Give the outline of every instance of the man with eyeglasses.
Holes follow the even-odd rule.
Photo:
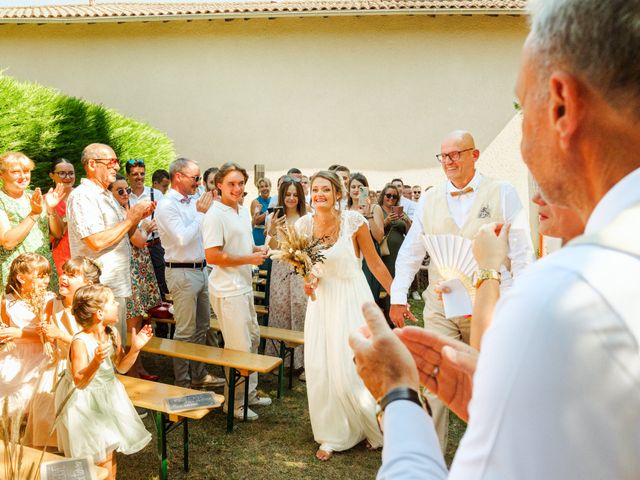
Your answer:
[[[130,249],[129,236],[134,234],[140,221],[153,213],[155,206],[152,201],[142,201],[133,206],[125,213],[109,191],[108,186],[114,182],[120,166],[117,156],[110,146],[96,143],[89,145],[83,150],[81,160],[87,176],[81,180],[80,185],[71,192],[67,201],[67,216],[71,257],[81,255],[100,260],[102,272],[101,282],[111,288],[119,306],[118,314],[119,320],[118,327],[121,338],[126,340],[126,299],[131,296],[130,267]]]
[[[204,216],[213,202],[213,194],[208,192],[194,199],[201,177],[198,163],[186,158],[177,158],[169,167],[172,188],[160,203],[156,215],[158,231],[165,252],[164,256],[166,281],[173,300],[174,316],[176,321],[174,339],[205,345],[210,323],[210,314],[208,280],[201,227]],[[207,372],[207,364],[179,359],[173,359],[175,385],[183,387],[218,387],[224,385],[224,379],[212,376]]]
[[[131,207],[141,201],[150,201],[158,203],[162,200],[163,194],[158,190],[152,187],[145,186],[146,167],[143,159],[129,159],[125,164],[125,169],[131,190],[129,197],[129,202]],[[151,258],[155,275],[163,299],[168,292],[165,276],[164,252],[157,229],[156,221],[153,212],[149,219],[144,221],[147,222],[146,229],[149,233],[147,239],[147,245]],[[159,336],[166,336],[167,326],[163,324],[157,326]]]
[[[427,252],[422,238],[422,234],[433,235],[452,234],[471,240],[482,225],[493,222],[511,224],[509,239],[509,267],[503,266],[496,276],[500,276],[503,287],[510,286],[512,277],[521,273],[533,260],[533,251],[528,224],[524,210],[516,191],[510,184],[483,176],[475,168],[480,155],[470,132],[458,130],[447,135],[441,145],[441,153],[436,156],[448,180],[441,185],[437,185],[425,192],[413,218],[414,222],[401,247],[396,262],[396,274],[391,290],[390,318],[396,325],[403,326],[406,319],[414,319],[407,305],[407,292]],[[423,314],[425,328],[439,332],[453,338],[469,343],[470,327],[470,317],[445,318],[443,305],[434,290],[442,279],[434,261],[428,267],[429,287],[423,294],[425,305]],[[428,400],[432,407],[434,421],[442,449],[446,451],[448,431],[448,410],[435,396],[427,395]]]

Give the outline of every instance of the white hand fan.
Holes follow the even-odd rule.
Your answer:
[[[423,239],[432,262],[433,262],[444,280],[459,279],[470,294],[473,294],[472,276],[478,267],[472,252],[472,241],[460,236],[447,234],[448,235],[423,235]]]

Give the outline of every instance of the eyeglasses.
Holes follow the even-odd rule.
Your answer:
[[[178,172],[184,176],[188,177],[193,179],[193,181],[198,182],[199,182],[202,177],[198,175],[196,176],[188,175],[182,172]]]
[[[462,153],[469,151],[471,151],[475,149],[473,146],[472,148],[468,148],[460,151],[453,151],[448,153],[438,154],[436,156],[437,160],[441,163],[445,163],[447,158],[448,157],[451,161],[455,161],[454,162],[459,160]]]
[[[108,167],[119,165],[119,160],[116,158],[113,158],[109,159],[93,159],[94,162],[104,165]]]
[[[132,166],[145,166],[145,164],[144,160],[140,159],[130,159],[127,161],[127,165]]]
[[[73,171],[54,171],[53,174],[57,175],[61,178],[65,179],[66,178],[70,178],[75,177],[75,172]]]
[[[130,187],[125,188],[121,187],[116,190],[117,194],[121,196],[125,194],[125,192],[128,194],[130,194],[132,190],[131,189]]]
[[[399,199],[399,195],[387,193],[385,195],[386,198],[391,200],[395,199]]]

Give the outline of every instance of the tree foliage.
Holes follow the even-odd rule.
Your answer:
[[[0,73],[0,152],[11,151],[22,151],[35,162],[36,167],[32,174],[32,187],[51,185],[48,175],[51,161],[59,157],[64,157],[74,163],[78,178],[82,173],[80,159],[82,148],[91,143],[105,143],[112,147],[123,165],[129,158],[144,159],[149,173],[161,168],[167,168],[169,162],[175,158],[173,143],[167,136],[155,128],[122,115],[111,109],[78,98],[67,96],[54,89],[28,82],[21,82]],[[151,181],[150,173],[146,180]]]

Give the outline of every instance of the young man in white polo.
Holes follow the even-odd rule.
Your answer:
[[[215,184],[221,194],[220,200],[215,202],[205,215],[202,226],[206,260],[212,269],[209,279],[209,289],[211,305],[220,324],[225,343],[225,348],[255,353],[259,344],[259,327],[253,301],[252,265],[261,265],[267,257],[267,251],[265,246],[256,247],[253,242],[251,216],[247,208],[241,205],[248,175],[245,169],[234,163],[225,163],[215,175]],[[257,372],[249,377],[249,406],[264,406],[272,404],[270,398],[256,396]],[[244,414],[244,386],[242,382],[236,386],[234,401],[234,416],[241,419]],[[247,420],[256,420],[259,416],[247,407]],[[228,401],[228,386],[225,386],[225,397]],[[225,369],[228,379],[229,370]]]

